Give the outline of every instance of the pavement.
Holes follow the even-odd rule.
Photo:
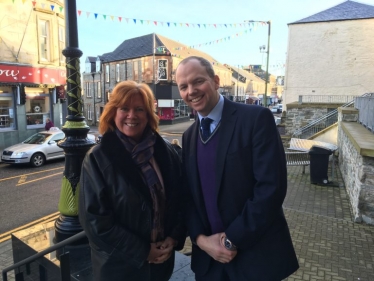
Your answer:
[[[335,169],[333,178],[329,178],[331,184],[324,186],[315,185],[310,183],[310,176],[309,167],[303,175],[301,166],[288,166],[288,192],[283,205],[300,266],[299,270],[285,280],[290,281],[315,281],[319,280],[326,281],[374,281],[374,226],[354,223],[348,195],[339,169]],[[0,270],[13,264],[11,242],[8,240],[0,243]],[[160,131],[166,134],[181,134],[193,121],[184,123],[165,126],[161,126]],[[191,251],[191,244],[188,239],[186,245],[181,252],[186,253]],[[187,278],[175,276],[172,280],[193,280],[191,275]],[[10,275],[9,280],[14,280],[14,274]],[[331,176],[331,161],[328,174]],[[93,133],[96,128],[91,128]]]

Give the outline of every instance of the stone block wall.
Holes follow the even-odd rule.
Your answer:
[[[285,122],[284,120],[285,128],[285,135],[292,135],[296,130],[301,128],[305,126],[315,120],[325,115],[331,111],[336,109],[343,104],[319,103],[306,103],[300,104],[296,102],[295,103],[287,104],[287,112],[285,116]]]
[[[355,222],[363,222],[369,224],[374,225],[374,148],[374,135],[358,123],[358,110],[350,108],[339,108],[338,144],[339,148],[339,167],[344,180],[347,192],[350,200]],[[365,139],[368,145],[361,141]]]

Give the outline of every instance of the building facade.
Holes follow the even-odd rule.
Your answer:
[[[374,61],[374,6],[367,5],[352,1],[346,1],[338,5],[304,19],[289,24],[289,32],[286,69],[284,103],[288,104],[298,102],[301,96],[338,97],[334,100],[344,100],[344,96],[359,96],[374,91],[373,69]]]
[[[220,77],[221,91],[224,87],[231,86],[231,82],[232,72],[209,55],[167,38],[158,34],[151,34],[126,40],[111,53],[107,53],[97,57],[96,61],[91,57],[87,57],[82,86],[83,88],[84,111],[88,125],[93,125],[97,123],[104,106],[110,98],[110,94],[112,90],[119,81],[130,80],[147,83],[151,88],[155,96],[155,106],[160,120],[160,124],[171,124],[181,122],[188,120],[193,112],[184,102],[181,98],[179,92],[175,79],[175,70],[181,60],[189,56],[195,55],[203,57],[212,63],[216,74]]]
[[[6,147],[19,142],[36,132],[44,129],[46,119],[50,118],[56,126],[60,127],[62,122],[62,103],[65,98],[65,86],[66,82],[65,59],[61,52],[65,47],[65,25],[63,1],[55,0],[47,0],[41,3],[34,1],[0,1],[0,28],[1,32],[0,37],[0,150]]]

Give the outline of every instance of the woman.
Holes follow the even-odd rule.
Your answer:
[[[154,111],[154,99],[152,91],[146,84],[138,84],[132,81],[123,81],[115,87],[100,119],[99,132],[103,135],[100,143],[88,152],[83,163],[80,184],[79,209],[79,218],[90,242],[94,280],[114,280],[145,281],[149,280],[160,281],[170,279],[174,265],[174,250],[179,250],[183,248],[186,232],[182,223],[179,210],[180,202],[179,187],[181,183],[181,173],[179,157],[171,145],[164,141],[157,132],[158,128],[158,118]]]
[[[45,130],[47,131],[52,127],[54,127],[54,125],[52,121],[51,122],[50,118],[47,118],[46,121]]]

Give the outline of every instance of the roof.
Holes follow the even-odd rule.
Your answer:
[[[153,34],[150,34],[125,40],[112,52],[103,54],[102,56],[99,56],[101,60],[108,62],[117,61],[153,55],[153,36],[155,35],[155,47],[157,53],[157,47],[166,47],[165,51],[173,55],[178,57],[185,58],[191,56],[200,56],[208,60],[213,64],[218,61],[214,59],[214,58],[207,54],[196,49],[190,47],[182,43],[173,40],[158,34]],[[214,66],[224,68],[224,66],[220,64]]]
[[[352,1],[346,1],[333,7],[313,15],[295,22],[289,24],[309,23],[316,22],[342,21],[345,20],[353,20],[374,18],[374,6]]]

